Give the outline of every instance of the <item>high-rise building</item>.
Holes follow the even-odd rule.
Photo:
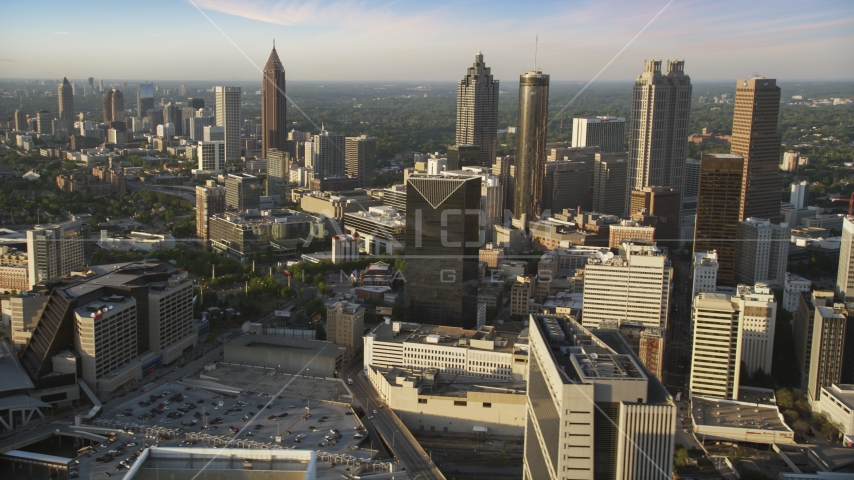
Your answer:
[[[815,307],[832,307],[834,302],[834,292],[830,290],[816,290],[798,294],[798,305],[793,317],[794,354],[796,358],[800,373],[799,386],[805,388],[808,383],[810,367],[814,323],[816,316]]]
[[[499,90],[499,81],[494,79],[490,68],[485,66],[482,53],[478,51],[473,66],[469,68],[464,78],[458,82],[457,96],[456,145],[474,145],[479,147],[479,164],[483,166],[490,166],[495,162],[497,149],[497,141]]]
[[[786,272],[784,284],[784,294],[782,308],[792,313],[797,312],[801,294],[805,292],[810,292],[812,284],[810,280],[801,277],[797,275]]]
[[[222,126],[209,125],[202,128],[203,135],[202,136],[202,140],[206,142],[219,141],[225,141],[225,130]]]
[[[541,207],[543,212],[549,211],[556,214],[566,209],[579,208],[583,211],[590,211],[592,206],[592,198],[589,177],[589,171],[584,163],[572,161],[545,162],[544,167]]]
[[[60,278],[84,266],[90,250],[89,238],[90,234],[90,226],[86,217],[56,224],[36,225],[33,230],[27,231],[28,275],[30,287],[49,281]]]
[[[262,108],[261,118],[262,122],[262,158],[268,158],[269,149],[276,149],[283,152],[287,152],[287,107],[285,71],[274,46],[263,71],[261,104]]]
[[[524,441],[523,476],[525,480],[554,479],[659,479],[671,477],[677,410],[672,398],[659,381],[653,377],[616,330],[592,330],[579,325],[573,317],[531,315],[529,322],[528,377],[526,393],[527,416]]]
[[[679,239],[680,206],[681,193],[677,188],[655,187],[646,187],[630,191],[630,214],[634,215],[643,211],[655,217],[655,241],[660,242],[673,242]]]
[[[838,296],[846,302],[854,300],[854,217],[846,216],[843,221],[837,277],[835,290]]]
[[[672,271],[672,267],[666,252],[654,246],[624,244],[625,255],[609,253],[590,258],[584,269],[583,313],[582,320],[584,325],[589,328],[598,328],[602,321],[632,322],[655,327],[667,328]]]
[[[185,118],[185,120],[189,120],[189,127],[188,134],[192,140],[199,141],[204,140],[204,128],[212,125],[215,120],[208,116],[198,117]],[[224,132],[221,140],[224,140]],[[215,128],[221,128],[220,126]]]
[[[479,145],[452,145],[448,147],[447,154],[447,160],[448,170],[458,170],[464,167],[470,167],[481,166],[480,149]]]
[[[780,168],[782,171],[793,172],[797,171],[799,163],[799,152],[789,150],[783,154],[783,159]]]
[[[773,223],[781,220],[780,202],[780,191],[782,187],[782,179],[779,172],[782,136],[778,131],[778,121],[781,90],[776,84],[776,80],[762,77],[754,77],[737,80],[731,147],[731,153],[741,155],[744,159],[744,172],[742,180],[742,192],[740,220],[754,217],[770,219]]]
[[[622,215],[625,209],[626,179],[628,162],[626,153],[595,153],[593,177],[592,208],[593,212],[611,215]]]
[[[717,251],[719,268],[717,276],[718,285],[731,287],[735,284],[736,254],[741,198],[741,179],[743,175],[743,159],[740,155],[722,154],[704,154],[701,161],[696,221],[694,241],[694,253]]]
[[[719,267],[717,251],[709,252],[694,252],[693,277],[693,285],[691,299],[693,300],[699,293],[715,293],[717,289],[717,276]]]
[[[736,295],[717,293],[700,293],[693,301],[694,344],[690,383],[691,395],[737,400],[742,364],[750,375],[760,369],[770,373],[773,349],[776,311],[777,306],[772,291],[765,285],[759,284],[754,287],[739,284]]]
[[[492,169],[492,174],[498,177],[502,188],[502,193],[503,201],[501,207],[501,211],[509,210],[514,207],[515,179],[515,155],[506,155],[508,156],[497,157]]]
[[[36,129],[37,133],[44,135],[51,135],[55,133],[53,130],[51,115],[48,110],[40,110],[36,115]]]
[[[109,89],[104,96],[103,103],[103,119],[105,123],[120,122],[125,122],[124,98],[121,90],[113,89]]]
[[[682,191],[683,197],[694,197],[695,202],[698,194],[700,173],[701,160],[688,158],[686,160],[683,175],[683,184]]]
[[[348,363],[357,352],[361,350],[363,342],[365,308],[357,304],[349,304],[346,302],[339,302],[327,308],[327,340],[339,345],[348,348],[345,357]]]
[[[28,131],[29,129],[27,122],[27,117],[26,113],[21,110],[16,110],[14,116],[15,129],[18,131]]]
[[[377,155],[376,154],[376,139],[366,135],[362,135],[358,137],[345,137],[345,153],[346,159],[345,172],[347,176],[359,179],[359,186],[365,188],[373,187],[376,174]]]
[[[599,116],[594,118],[573,118],[572,147],[599,146],[602,153],[624,152],[625,126],[625,118],[619,117],[615,117]]]
[[[270,148],[267,152],[267,179],[266,196],[280,195],[283,202],[287,196],[287,189],[290,179],[290,157],[287,152],[274,148]]]
[[[807,207],[808,202],[809,186],[810,186],[808,181],[803,181],[799,182],[793,182],[791,186],[790,201],[794,206],[795,209],[802,209]]]
[[[139,83],[137,90],[137,117],[141,118],[146,116],[149,110],[154,109],[154,85],[150,83]]]
[[[174,135],[181,136],[184,134],[182,129],[183,125],[183,116],[181,107],[171,102],[163,108],[164,123],[174,125]]]
[[[197,175],[213,174],[214,175],[220,173],[223,169],[225,165],[225,145],[224,141],[201,141],[197,146],[198,169],[192,172]]]
[[[241,211],[255,209],[259,208],[260,198],[260,183],[257,177],[250,175],[238,173],[232,173],[227,176],[225,180],[226,194],[226,210],[235,209]]]
[[[476,324],[477,316],[478,251],[486,232],[480,229],[481,177],[459,178],[431,177],[409,177],[406,187],[406,220],[405,247],[407,280],[404,292],[404,306],[410,321],[470,328]]]
[[[321,132],[313,137],[312,148],[310,158],[306,158],[306,166],[312,170],[316,178],[320,178],[340,176],[345,175],[345,138],[343,135],[331,133],[322,128]]]
[[[830,307],[816,306],[811,341],[811,347],[807,389],[808,401],[815,407],[821,397],[821,389],[832,384],[849,384],[854,383],[854,305],[850,304],[837,303]]]
[[[217,185],[215,180],[208,180],[205,186],[196,186],[196,212],[197,230],[196,235],[206,241],[210,239],[209,232],[209,218],[213,215],[224,212],[226,205],[226,188]]]
[[[241,88],[236,86],[215,86],[216,110],[216,125],[224,128],[224,137],[226,149],[226,161],[231,162],[237,160],[241,157],[240,136],[240,131],[242,122],[241,93]]]
[[[203,108],[205,108],[205,102],[204,98],[197,98],[191,97],[187,99],[187,106],[191,107],[197,110]]]
[[[667,72],[661,74],[661,61],[648,61],[644,62],[644,73],[638,77],[633,89],[632,114],[630,123],[629,166],[627,190],[635,190],[650,186],[681,188],[683,183],[683,173],[686,154],[692,88],[690,78],[684,72],[684,61],[667,61]],[[630,206],[630,195],[626,194],[626,208]]]
[[[739,223],[738,228],[736,255],[736,279],[738,283],[752,284],[763,282],[780,286],[784,285],[788,258],[788,253],[791,230],[786,223],[772,224],[770,220],[758,218],[749,218]]]
[[[520,85],[517,136],[517,148],[515,166],[515,187],[513,209],[513,215],[521,223],[521,227],[527,229],[527,222],[538,220],[542,210],[542,199],[543,177],[546,158],[546,141],[548,114],[549,76],[538,70],[520,75]]]
[[[64,132],[69,132],[73,130],[75,118],[74,107],[74,98],[72,86],[64,76],[62,83],[58,86],[59,118],[62,122],[62,127]]]
[[[503,211],[501,207],[503,203],[503,188],[498,177],[494,175],[489,174],[490,169],[486,167],[468,167],[461,171],[455,171],[443,172],[442,176],[449,178],[465,178],[477,176],[481,177],[481,210],[482,214],[481,225],[486,229],[485,238],[486,242],[491,242],[493,239],[495,225],[501,225],[503,220]]]

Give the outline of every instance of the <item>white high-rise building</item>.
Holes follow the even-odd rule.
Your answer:
[[[202,128],[202,140],[206,142],[221,141],[225,142],[225,132],[224,127],[218,126],[207,125]]]
[[[597,328],[602,321],[609,320],[619,322],[636,322],[646,326],[666,328],[667,324],[672,272],[671,263],[665,252],[654,246],[623,244],[626,255],[598,254],[590,259],[585,267],[582,322],[585,327]]]
[[[156,132],[157,136],[162,138],[167,139],[171,138],[175,136],[175,128],[174,124],[170,123],[165,123],[167,124],[162,124],[157,126]]]
[[[851,247],[854,240],[854,217],[846,216],[843,223],[839,256],[839,260],[836,285],[836,291],[839,296],[843,298],[846,302],[854,299],[854,248]]]
[[[334,134],[322,129],[320,133],[314,136],[312,141],[310,158],[307,162],[306,166],[311,168],[315,178],[322,178],[340,176],[345,174],[346,161],[345,154],[345,137],[342,135]]]
[[[773,224],[769,220],[758,218],[749,218],[738,224],[738,240],[736,250],[736,279],[737,283],[752,284],[763,282],[784,286],[791,230],[787,223]]]
[[[218,174],[225,167],[226,161],[226,146],[224,141],[204,141],[199,143],[197,147],[198,169],[193,171],[194,174]]]
[[[337,264],[343,262],[357,261],[359,258],[359,250],[358,239],[350,235],[344,234],[342,235],[334,235],[332,238],[332,263]]]
[[[625,151],[624,146],[625,132],[625,118],[621,117],[614,117],[601,116],[593,118],[573,118],[572,147],[600,146],[600,153],[606,153],[621,152]]]
[[[427,164],[427,175],[438,175],[442,172],[447,171],[447,158],[429,158]]]
[[[56,224],[35,225],[34,229],[27,231],[28,279],[31,288],[40,283],[62,277],[74,271],[82,268],[86,262],[87,243],[89,242],[90,227],[87,218],[73,220]]]
[[[216,113],[216,125],[224,128],[224,136],[226,152],[226,161],[229,162],[239,159],[241,155],[240,139],[242,120],[242,109],[241,88],[236,86],[217,86],[215,89]]]
[[[796,275],[787,272],[785,276],[783,304],[782,307],[786,310],[793,313],[798,310],[799,298],[802,292],[809,292],[811,287],[811,281]]]
[[[751,374],[760,369],[770,373],[773,348],[776,312],[777,307],[773,294],[767,285],[759,284],[754,287],[739,284],[736,295],[713,293],[700,293],[693,301],[693,353],[690,383],[690,394],[737,400],[742,362]]]
[[[794,183],[791,184],[790,203],[792,203],[796,209],[806,208],[808,200],[809,182],[805,181]]]
[[[718,256],[715,250],[710,252],[694,252],[693,278],[692,299],[696,297],[699,293],[715,293],[717,288]]]
[[[794,151],[788,151],[783,154],[783,158],[780,170],[792,172],[797,171],[799,163],[799,153]]]

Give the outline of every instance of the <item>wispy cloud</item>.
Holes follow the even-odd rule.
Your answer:
[[[58,35],[70,35],[70,33],[69,32],[61,31],[55,31],[57,32],[52,32],[53,34]]]
[[[4,58],[0,58],[0,62],[18,63],[18,61],[16,60]]]

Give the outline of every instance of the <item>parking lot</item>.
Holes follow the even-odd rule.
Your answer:
[[[111,476],[121,477],[127,470],[118,463],[122,461],[133,462],[133,455],[148,445],[163,446],[250,448],[279,448],[308,449],[331,454],[367,459],[371,456],[369,440],[358,419],[346,405],[320,402],[313,399],[288,396],[277,397],[272,393],[246,391],[234,396],[221,395],[173,383],[166,383],[107,409],[92,426],[122,427],[125,432],[130,428],[134,433],[119,434],[113,442],[95,446],[95,451],[81,458],[79,469],[80,478]],[[103,462],[104,453],[113,452],[113,458]],[[363,450],[358,446],[366,441],[368,446]],[[150,429],[158,427],[162,429],[159,434]]]

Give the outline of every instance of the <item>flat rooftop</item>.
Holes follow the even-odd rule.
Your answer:
[[[492,351],[511,353],[522,353],[517,350],[516,345],[527,345],[527,341],[520,338],[520,334],[508,332],[500,332],[489,326],[481,328],[481,330],[468,330],[456,327],[400,322],[382,323],[373,330],[375,341],[395,343],[422,344],[434,344],[449,347],[480,349]],[[478,346],[480,340],[485,341],[492,341],[492,349],[484,345]],[[399,332],[394,332],[395,324],[399,325]],[[474,339],[476,345],[471,345]]]
[[[170,290],[169,279],[180,274],[187,275],[176,268],[165,264],[138,262],[123,263],[89,266],[90,274],[84,277],[78,277],[79,281],[70,285],[57,288],[66,296],[71,299],[85,295],[105,286],[144,285],[163,291]]]
[[[492,379],[487,379],[471,376],[440,373],[436,372],[434,381],[430,384],[431,388],[427,390],[419,388],[419,394],[428,394],[436,396],[457,397],[465,398],[468,392],[496,393],[517,395],[525,395],[528,384],[524,381],[512,381]],[[414,381],[420,388],[428,385],[422,383],[429,369],[415,369],[396,367],[386,367],[370,365],[369,368],[382,374],[392,386],[399,385],[397,379]]]
[[[316,340],[311,340],[272,335],[246,335],[233,339],[229,343],[233,345],[266,348],[276,348],[306,350],[314,352],[319,356],[336,358],[341,354],[345,347],[340,347],[331,342]]]
[[[837,399],[850,409],[854,409],[854,384],[833,384],[833,385],[822,387],[823,391],[828,393]]]
[[[317,465],[316,453],[308,450],[251,450],[239,448],[202,448],[156,447],[146,449],[125,476],[125,480],[135,479],[142,480],[165,478],[181,480],[194,478],[200,471],[204,470],[203,477],[224,475],[229,478],[266,480],[272,478],[290,480],[313,478]]]
[[[694,424],[699,425],[790,432],[791,430],[786,426],[781,417],[776,405],[760,404],[696,396],[692,400],[692,409],[691,413]]]

